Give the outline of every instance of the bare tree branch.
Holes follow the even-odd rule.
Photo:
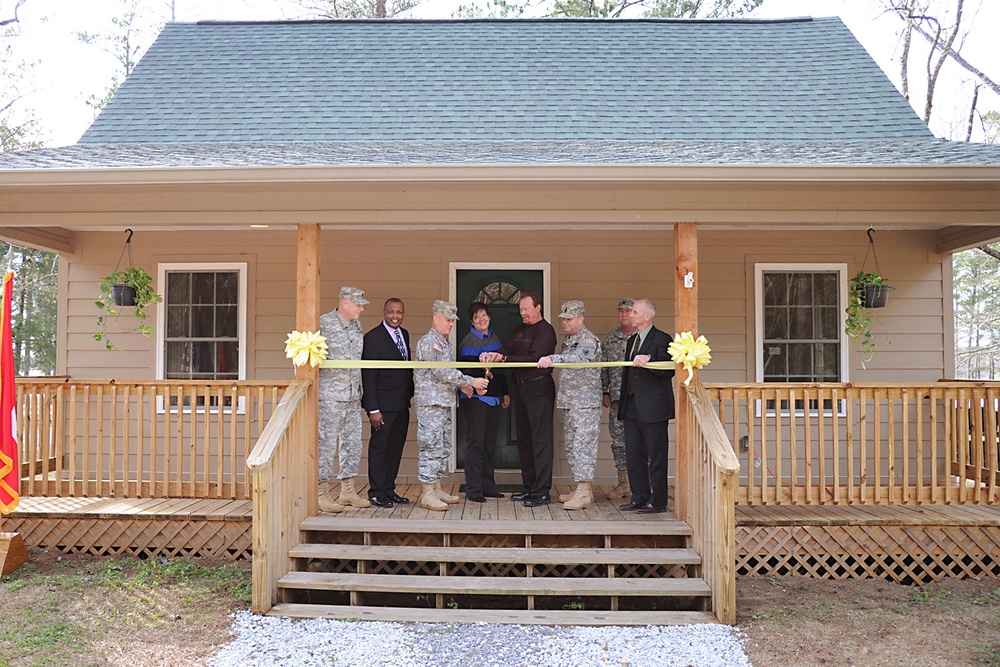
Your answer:
[[[0,27],[6,26],[15,23],[19,23],[18,11],[21,6],[28,0],[18,0],[15,5],[13,9],[13,17],[8,19],[0,19]]]
[[[994,248],[989,245],[984,245],[976,248],[991,257],[1000,260],[1000,250]]]
[[[974,88],[968,119],[965,141],[970,143],[973,130],[977,109],[978,97],[981,85],[977,84]]]

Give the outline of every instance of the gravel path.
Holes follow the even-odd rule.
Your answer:
[[[441,624],[302,620],[254,615],[246,611],[234,614],[233,642],[224,646],[208,663],[211,667],[298,667],[302,666],[375,667],[587,667],[599,665],[626,667],[695,666],[752,667],[732,626],[719,625],[657,626],[633,627],[532,626],[489,624]]]

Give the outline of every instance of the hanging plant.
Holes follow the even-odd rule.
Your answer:
[[[133,315],[136,320],[135,326],[123,331],[138,332],[146,336],[153,337],[152,327],[147,324],[147,307],[162,302],[162,297],[155,292],[152,277],[143,267],[133,267],[130,242],[133,230],[127,229],[128,236],[122,254],[128,253],[128,267],[121,269],[117,268],[102,278],[100,285],[101,297],[95,301],[96,306],[103,311],[97,318],[98,332],[93,335],[94,339],[105,344],[107,350],[115,349],[107,334],[107,329],[111,321],[120,317],[122,308],[134,308]]]
[[[862,369],[872,359],[877,346],[870,325],[872,319],[877,319],[870,313],[870,309],[884,307],[887,303],[888,293],[895,288],[885,282],[878,265],[877,255],[875,255],[876,272],[865,271],[864,266],[868,256],[867,252],[861,269],[850,279],[846,305],[845,333],[860,342],[863,350]],[[869,251],[874,255],[873,229],[868,229]]]

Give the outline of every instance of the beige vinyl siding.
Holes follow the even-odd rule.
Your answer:
[[[322,230],[322,313],[334,309],[341,284],[363,288],[371,302],[361,320],[365,331],[380,323],[382,303],[389,297],[402,298],[406,305],[405,323],[414,341],[428,330],[433,299],[449,297],[450,263],[548,263],[551,295],[546,311],[562,337],[553,315],[562,301],[581,298],[588,306],[587,326],[601,337],[617,324],[616,303],[624,296],[652,298],[658,306],[657,327],[674,333],[673,243],[670,230],[587,230],[503,229],[484,224],[476,230]],[[699,325],[713,347],[713,364],[700,374],[704,382],[754,381],[754,264],[760,262],[845,262],[850,276],[858,269],[868,246],[865,231],[740,231],[719,229],[699,232]],[[155,275],[160,262],[246,262],[248,268],[247,379],[267,380],[290,379],[294,374],[283,352],[285,336],[295,325],[296,230],[292,229],[197,231],[188,228],[180,231],[136,231],[132,241],[134,260]],[[950,353],[945,353],[945,315],[951,311],[944,290],[943,257],[935,253],[936,235],[929,231],[876,232],[880,268],[896,288],[880,317],[893,344],[880,343],[873,362],[862,372],[858,347],[851,344],[851,381],[934,381],[949,374]],[[60,281],[66,325],[59,329],[60,372],[79,378],[149,379],[155,377],[155,342],[137,334],[113,333],[112,340],[122,350],[109,352],[93,339],[98,311],[94,304],[100,277],[114,269],[124,241],[124,233],[77,232],[77,255],[66,256]],[[416,423],[412,423],[401,475],[405,484],[416,479]],[[598,481],[609,481],[614,474],[606,428],[602,428]],[[557,414],[556,483],[567,483],[571,476],[564,457]]]

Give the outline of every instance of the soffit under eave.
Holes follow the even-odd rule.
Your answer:
[[[994,226],[951,226],[938,230],[938,239],[937,252],[943,254],[949,254],[989,244],[1000,242],[1000,225]]]

